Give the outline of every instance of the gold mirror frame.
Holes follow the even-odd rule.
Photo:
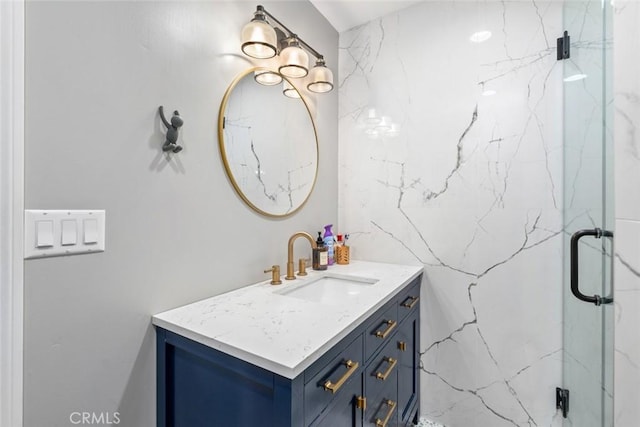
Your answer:
[[[290,211],[283,214],[268,212],[260,208],[253,202],[249,198],[242,189],[234,176],[226,153],[224,137],[225,115],[229,99],[237,85],[245,78],[257,71],[273,71],[262,67],[253,67],[244,71],[234,78],[230,85],[227,89],[222,100],[218,117],[218,142],[220,153],[226,174],[236,193],[251,209],[260,214],[272,218],[283,218],[288,217],[296,213],[305,205],[312,193],[316,185],[319,166],[319,146],[316,125],[310,108],[302,93],[295,87],[287,77],[282,76],[283,80],[289,82],[298,93],[308,115],[312,126],[315,145],[316,162],[312,185],[301,203]],[[282,93],[281,96],[286,97]]]

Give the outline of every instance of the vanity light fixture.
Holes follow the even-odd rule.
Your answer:
[[[276,85],[284,81],[281,75],[275,72],[268,70],[260,69],[262,70],[255,71],[254,76],[255,81],[263,85],[269,86]]]
[[[285,40],[286,46],[280,53],[281,63],[279,67],[279,72],[287,77],[294,78],[301,78],[307,76],[309,65],[309,56],[300,46],[297,36],[295,34]]]
[[[258,5],[254,17],[242,30],[242,51],[248,56],[259,59],[267,59],[279,55],[278,73],[290,78],[302,78],[309,75],[309,81],[306,87],[309,91],[317,93],[325,93],[333,90],[333,73],[326,65],[323,55],[319,53],[298,36],[290,30],[262,6]],[[259,84],[271,85],[281,83],[272,76],[255,73],[255,79]],[[309,53],[316,58],[315,66],[309,71]],[[285,82],[285,95],[287,92],[287,82]]]
[[[263,59],[274,57],[277,53],[277,38],[275,30],[267,20],[266,14],[262,6],[258,6],[253,19],[242,28],[242,44],[241,49],[247,55],[254,58]]]
[[[298,99],[300,98],[300,95],[298,91],[286,80],[284,80],[283,83],[283,94],[289,98]]]
[[[310,71],[311,81],[307,86],[307,89],[313,92],[320,93],[325,93],[331,91],[333,88],[333,73],[326,65],[323,56],[317,59],[316,64],[312,70]]]

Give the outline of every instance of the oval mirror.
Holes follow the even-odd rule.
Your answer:
[[[268,86],[257,83],[254,79],[254,72],[265,70],[260,68],[251,68],[237,77],[226,91],[220,109],[218,124],[219,148],[226,172],[236,192],[252,209],[267,216],[282,217],[293,214],[303,206],[314,188],[318,166],[318,146],[315,126],[308,106],[302,97],[292,98],[283,95],[283,83],[288,82],[285,77],[282,83]]]

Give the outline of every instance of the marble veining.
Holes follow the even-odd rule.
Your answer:
[[[425,2],[345,32],[340,35],[340,187],[339,207],[341,228],[352,233],[352,251],[362,258],[398,262],[421,262],[425,267],[421,376],[423,425],[464,426],[560,426],[562,417],[548,401],[562,381],[562,243],[575,224],[593,215],[587,208],[575,212],[565,225],[562,214],[564,199],[562,129],[555,118],[562,115],[562,67],[555,59],[555,38],[562,34],[562,5],[550,1],[475,3],[456,1],[448,2]],[[490,30],[493,36],[484,43],[471,43],[468,37],[479,30]],[[375,118],[390,117],[398,126],[391,135]]]
[[[640,423],[635,387],[640,381],[640,347],[637,330],[640,310],[640,249],[637,244],[640,230],[640,145],[637,134],[640,112],[639,70],[633,54],[640,49],[637,23],[640,7],[635,1],[613,1],[616,37],[602,31],[602,2],[591,1],[560,3],[531,0],[522,2],[426,2],[340,34],[340,224],[352,234],[354,251],[365,258],[424,263],[426,275],[422,361],[422,424],[454,426],[562,426],[562,416],[548,403],[564,372],[575,371],[587,379],[576,389],[601,389],[608,398],[615,396],[615,425],[630,426]],[[612,70],[601,60],[610,54],[615,38],[615,69],[616,249],[586,241],[582,249],[612,256],[615,267],[615,394],[609,381],[601,382],[599,369],[581,353],[580,319],[562,318],[563,248],[574,230],[601,226],[614,212],[593,205],[594,189],[601,190],[602,153],[602,119],[607,148],[613,137],[612,118],[602,107],[613,105],[610,86],[603,92],[598,79]],[[555,57],[555,39],[567,28],[572,38],[572,61],[558,62]],[[491,30],[492,38],[481,44],[469,43],[467,36],[478,30]],[[566,116],[561,109],[563,93],[576,104]],[[590,411],[601,403],[586,401],[580,410]],[[386,116],[396,125],[392,130],[380,124]],[[563,77],[587,75],[587,80],[563,81]],[[612,191],[600,195],[612,206]],[[569,418],[568,425],[587,425]],[[562,340],[562,328],[568,337],[568,347]],[[595,332],[610,326],[592,325]],[[573,131],[565,139],[563,126]],[[590,422],[599,422],[595,411]]]
[[[640,184],[640,142],[637,131],[640,123],[640,83],[638,76],[640,64],[630,55],[640,49],[638,34],[638,18],[640,14],[640,4],[634,1],[621,0],[614,3],[614,82],[615,104],[615,171],[616,193],[615,205],[616,227],[616,241],[614,257],[615,288],[614,293],[615,315],[615,387],[614,392],[615,426],[634,426],[640,424],[637,387],[640,382],[640,335],[637,330],[640,320],[640,198],[637,191]]]
[[[295,378],[330,348],[354,329],[366,318],[396,294],[402,287],[420,274],[423,267],[359,261],[354,261],[348,265],[335,265],[327,273],[378,279],[376,283],[369,285],[356,298],[344,298],[333,301],[329,304],[292,297],[282,293],[306,284],[322,276],[323,272],[310,271],[308,276],[291,281],[284,280],[282,285],[274,286],[265,281],[162,313],[153,316],[153,324],[286,377]]]

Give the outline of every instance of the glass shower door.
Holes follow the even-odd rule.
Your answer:
[[[563,388],[569,391],[569,403],[564,425],[579,427],[613,427],[613,304],[606,299],[612,295],[612,262],[611,258],[613,239],[606,234],[613,231],[613,205],[611,111],[612,106],[611,71],[612,14],[609,0],[564,2],[564,27],[570,37],[570,58],[562,60],[564,72],[564,189],[565,265],[563,295],[564,319]],[[587,297],[588,302],[578,299],[575,290]],[[572,254],[574,258],[573,278],[574,292],[572,292]],[[571,253],[572,235],[575,250]]]

